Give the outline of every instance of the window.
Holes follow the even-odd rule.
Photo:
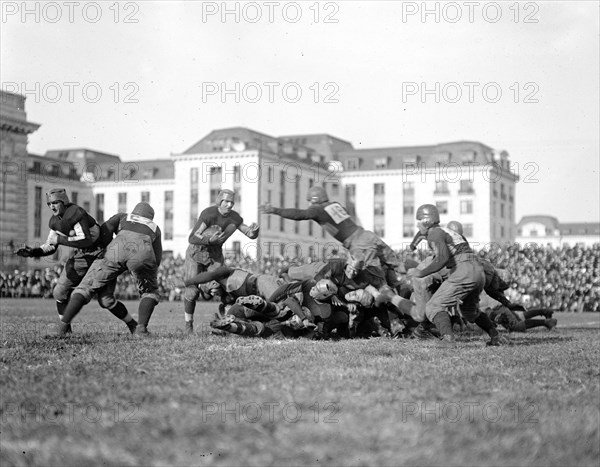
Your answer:
[[[165,240],[173,240],[173,191],[169,190],[164,192],[164,228],[163,232]]]
[[[388,164],[388,157],[383,157],[374,160],[375,169],[383,169],[387,168]]]
[[[403,193],[404,197],[410,197],[414,196],[414,182],[407,182],[403,184]]]
[[[404,205],[403,211],[405,216],[410,216],[414,215],[414,205],[410,204],[411,205]]]
[[[96,197],[96,214],[95,218],[98,223],[100,224],[104,222],[104,194],[97,194]]]
[[[78,204],[78,192],[74,191],[72,191],[71,196],[71,202],[74,204]]]
[[[159,170],[159,169],[155,167],[150,167],[152,168],[145,168],[143,172],[143,178],[147,179],[151,179],[155,177],[157,174]]]
[[[466,237],[472,237],[473,233],[473,225],[471,224],[463,224],[463,235]]]
[[[439,181],[435,183],[435,194],[445,194],[449,193],[448,185],[448,181]]]
[[[297,179],[295,184],[294,187],[294,207],[297,209],[301,208],[300,207],[300,186],[299,179]],[[294,222],[294,232],[295,234],[299,234],[300,230],[300,222]]]
[[[280,173],[280,183],[279,206],[282,206],[281,207],[285,206],[285,171],[281,170]],[[279,228],[279,229],[282,233],[285,229],[285,219],[282,217],[280,217]]]
[[[356,196],[356,185],[352,184],[348,184],[345,188],[346,206],[348,212],[350,216],[355,217],[356,212],[355,208]]]
[[[85,201],[84,203],[83,201],[83,207],[85,211],[89,213],[90,211],[90,203],[89,201]]]
[[[374,195],[381,195],[385,194],[385,184],[374,184]]]
[[[34,200],[34,238],[41,238],[42,204],[42,187],[36,185],[35,189]]]
[[[465,151],[461,153],[461,162],[464,163],[472,162],[475,160],[476,152],[474,151]]]
[[[375,202],[377,203],[374,203],[374,215],[377,216],[384,216],[385,214],[385,207],[384,203],[379,202]]]
[[[410,224],[405,224],[403,227],[403,236],[406,237],[413,237],[415,232],[414,231],[414,225]]]
[[[189,228],[193,228],[196,222],[199,215],[199,211],[198,176],[198,168],[192,168],[190,172],[190,209]]]
[[[272,203],[272,190],[267,190],[267,203],[270,204]],[[274,217],[270,215],[268,216],[267,217],[267,230],[270,230],[271,228],[271,218]]]
[[[504,203],[501,203],[500,206],[500,217],[503,218],[505,217],[505,214]]]
[[[118,212],[127,212],[127,193],[118,193]]]
[[[447,214],[448,212],[448,202],[446,201],[439,201],[435,203],[440,215]]]
[[[472,200],[461,200],[460,205],[460,213],[463,214],[472,214],[473,212],[473,204]]]
[[[360,166],[360,162],[359,158],[351,158],[353,159],[348,159],[346,162],[346,169],[349,170],[358,170]]]
[[[460,183],[460,193],[473,193],[473,182],[469,180],[461,180]]]
[[[141,202],[151,203],[150,202],[150,192],[148,191],[144,191],[142,192],[141,193]]]

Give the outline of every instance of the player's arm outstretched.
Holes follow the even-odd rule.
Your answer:
[[[274,214],[287,219],[296,220],[317,220],[318,214],[316,210],[310,208],[306,209],[284,208],[275,207],[270,205],[270,203],[268,203],[259,206],[259,211],[265,214]]]
[[[48,237],[45,243],[37,247],[33,248],[27,245],[25,245],[14,252],[17,256],[24,257],[42,257],[51,255],[55,253],[58,247],[58,235],[56,231],[50,230]]]

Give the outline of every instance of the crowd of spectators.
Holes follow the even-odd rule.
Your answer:
[[[479,255],[487,258],[499,268],[506,269],[511,275],[510,288],[505,292],[511,301],[521,303],[530,308],[549,308],[561,311],[579,312],[584,311],[600,311],[600,244],[596,244],[591,247],[576,246],[572,247],[565,246],[557,248],[528,245],[521,247],[517,244],[503,246],[496,246],[479,251]],[[0,297],[27,297],[51,298],[53,288],[62,270],[62,265],[49,268],[0,274]],[[277,275],[292,264],[299,264],[314,261],[314,259],[263,258],[259,261],[248,257],[237,257],[231,256],[226,259],[227,266],[245,269],[253,272]],[[165,255],[158,274],[159,289],[165,300],[173,301],[182,300],[182,290],[171,286],[171,278],[182,276],[184,259],[180,255],[176,257]],[[119,299],[135,299],[139,297],[135,282],[130,274],[126,273],[119,277],[116,293]],[[422,260],[426,254],[422,249],[412,253],[403,253],[403,258]],[[329,257],[338,257],[338,252],[334,250]]]

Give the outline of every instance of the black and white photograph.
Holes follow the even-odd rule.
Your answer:
[[[202,1],[196,0],[0,1],[0,464],[13,466],[598,466],[600,455],[600,1],[350,1]]]

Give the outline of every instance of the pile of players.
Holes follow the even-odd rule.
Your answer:
[[[414,249],[422,241],[426,241],[435,254],[423,263],[404,262],[375,234],[358,226],[339,202],[329,200],[323,187],[313,187],[308,192],[309,209],[285,209],[264,205],[260,207],[262,213],[278,215],[288,219],[316,221],[349,251],[348,259],[336,259],[290,268],[278,277],[223,266],[222,256],[205,255],[205,264],[194,263],[188,253],[186,273],[196,267],[200,273],[175,282],[175,286],[186,288],[186,329],[193,333],[193,305],[199,293],[205,298],[220,297],[220,312],[210,324],[216,330],[245,336],[266,337],[275,336],[326,339],[336,336],[341,338],[382,336],[393,337],[436,338],[441,346],[455,345],[455,325],[464,330],[465,320],[479,327],[489,335],[488,345],[497,346],[504,343],[497,329],[498,323],[510,331],[522,331],[537,326],[553,329],[557,325],[550,310],[526,310],[520,305],[510,303],[503,293],[508,286],[506,278],[493,265],[474,254],[462,232],[462,226],[457,221],[441,228],[438,209],[429,203],[420,207],[416,214],[419,231],[412,243]],[[479,307],[480,295],[484,292],[487,302],[483,313]],[[216,238],[212,231],[204,238],[208,244]]]
[[[210,325],[217,331],[255,337],[281,336],[326,339],[333,337],[397,337],[434,338],[442,346],[455,345],[455,325],[464,328],[464,319],[489,334],[488,345],[497,346],[504,343],[497,329],[498,323],[510,331],[522,331],[539,325],[551,329],[557,325],[549,310],[526,310],[519,305],[510,303],[503,293],[508,286],[504,272],[474,254],[457,221],[441,228],[438,208],[427,203],[418,208],[416,216],[419,231],[410,246],[415,249],[424,240],[435,254],[420,264],[410,261],[404,262],[375,234],[358,226],[340,203],[330,200],[322,187],[311,187],[308,194],[309,207],[305,209],[287,209],[264,205],[259,208],[264,214],[317,222],[349,251],[348,257],[290,268],[279,277],[226,267],[221,246],[237,229],[253,240],[258,237],[259,224],[245,225],[241,216],[234,210],[235,192],[221,189],[215,205],[203,210],[189,236],[184,267],[184,278],[175,280],[173,287],[184,287],[184,311],[186,332],[192,334],[195,306],[200,294],[206,299],[220,297],[219,313]],[[71,247],[73,251],[54,290],[60,320],[58,334],[63,337],[71,333],[71,321],[95,294],[101,306],[123,321],[132,334],[147,337],[149,320],[159,299],[157,273],[162,255],[161,231],[153,221],[155,211],[147,202],[138,203],[131,213],[118,213],[101,226],[82,208],[70,202],[64,189],[56,188],[47,193],[47,203],[53,214],[47,241],[38,248],[25,246],[15,252],[22,257],[38,257],[54,254],[60,244]],[[117,277],[128,270],[137,282],[141,298],[136,322],[123,304],[114,298]],[[482,313],[478,304],[483,290],[487,302]],[[545,319],[532,319],[540,314]]]

